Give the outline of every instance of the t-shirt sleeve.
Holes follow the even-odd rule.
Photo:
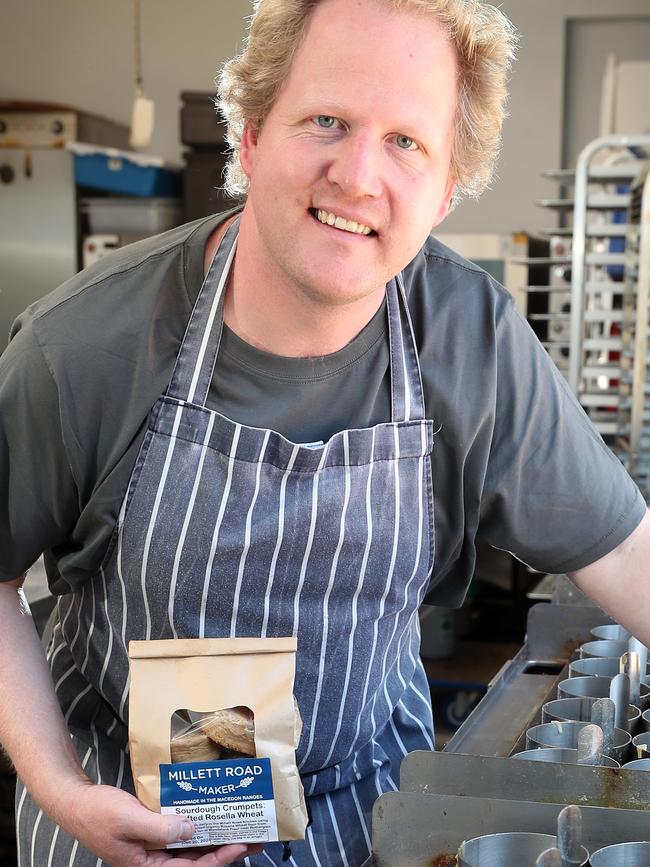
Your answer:
[[[16,578],[23,574],[45,550],[57,545],[67,536],[78,515],[78,500],[76,488],[63,441],[57,388],[36,340],[31,323],[27,323],[16,334],[0,358],[0,581]]]
[[[537,570],[561,574],[587,566],[612,550],[634,530],[645,513],[646,504],[637,487],[613,452],[605,445],[565,381],[514,305],[510,305],[498,327],[496,415],[494,435],[490,452],[481,507],[480,534],[494,547],[506,550]]]

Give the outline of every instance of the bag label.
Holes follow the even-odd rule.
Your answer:
[[[191,840],[169,844],[168,849],[242,842],[250,843],[278,841],[278,835],[270,758],[248,758],[243,759],[167,764],[160,764],[160,798],[162,814],[182,814],[191,818],[195,826],[195,833]]]

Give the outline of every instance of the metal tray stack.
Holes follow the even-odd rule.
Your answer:
[[[554,834],[559,810],[568,803],[581,806],[584,844],[590,852],[612,843],[650,840],[650,773],[645,771],[513,760],[510,755],[524,749],[526,730],[540,721],[541,704],[554,697],[558,682],[567,676],[568,663],[577,647],[590,639],[591,628],[611,621],[595,606],[541,603],[533,607],[529,614],[526,643],[493,679],[486,695],[441,752],[418,752],[408,755],[401,766],[400,791],[383,795],[374,805],[372,833],[373,855],[366,867],[454,867],[458,845],[473,837],[500,832],[525,831]]]
[[[646,163],[645,172],[640,175],[632,186],[629,212],[631,225],[627,240],[630,263],[627,269],[623,305],[627,321],[623,330],[624,356],[631,358],[632,392],[624,421],[629,424],[629,434],[621,443],[623,461],[650,501],[650,331],[648,319],[650,307],[650,165]]]
[[[550,240],[550,257],[531,257],[518,261],[531,267],[543,265],[549,268],[548,286],[528,286],[527,292],[548,293],[547,313],[530,313],[529,320],[545,320],[547,338],[543,342],[595,425],[650,500],[650,354],[648,344],[648,326],[650,267],[650,184],[643,184],[647,170],[650,136],[609,136],[594,140],[581,153],[575,170],[551,170],[544,175],[560,185],[561,196],[540,200],[537,204],[557,211],[559,226],[545,231]]]

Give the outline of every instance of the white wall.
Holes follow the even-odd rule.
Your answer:
[[[134,1],[129,0],[13,0],[3,4],[3,20],[0,29],[0,97],[60,102],[128,124],[134,92]],[[155,102],[156,120],[152,145],[148,150],[174,162],[181,162],[182,148],[179,141],[179,93],[184,90],[213,90],[215,76],[221,63],[238,50],[244,30],[244,17],[250,13],[251,0],[141,0],[142,58],[145,94]]]
[[[466,202],[440,228],[451,233],[510,232],[517,229],[536,230],[548,224],[549,216],[534,205],[532,200],[555,194],[554,186],[540,177],[541,170],[561,165],[565,21],[570,17],[650,16],[649,0],[505,0],[500,5],[521,32],[520,55],[513,74],[510,116],[504,130],[504,146],[495,187],[478,202]],[[14,0],[3,5],[3,22],[0,31],[0,96],[63,102],[128,123],[133,92],[133,0],[47,0]],[[157,119],[151,151],[179,162],[182,150],[178,140],[179,91],[184,90],[210,90],[219,64],[237,49],[243,32],[243,17],[251,12],[251,0],[142,0],[143,60],[146,94],[155,100]]]
[[[554,225],[554,215],[534,205],[536,199],[552,197],[557,194],[557,186],[539,176],[543,169],[561,168],[562,150],[562,124],[564,104],[565,32],[566,21],[572,18],[593,18],[650,16],[650,0],[504,0],[498,5],[517,27],[521,39],[511,85],[510,116],[505,123],[503,149],[498,168],[498,178],[493,187],[477,202],[466,202],[440,226],[443,232],[490,232],[505,233],[518,230],[537,231],[545,226]],[[590,129],[584,145],[591,139]],[[650,44],[646,55],[650,60]]]

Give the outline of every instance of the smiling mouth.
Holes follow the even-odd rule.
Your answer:
[[[377,234],[370,227],[352,220],[348,220],[334,213],[325,211],[321,209],[310,209],[310,211],[315,218],[322,223],[343,231],[355,234],[366,235]]]

